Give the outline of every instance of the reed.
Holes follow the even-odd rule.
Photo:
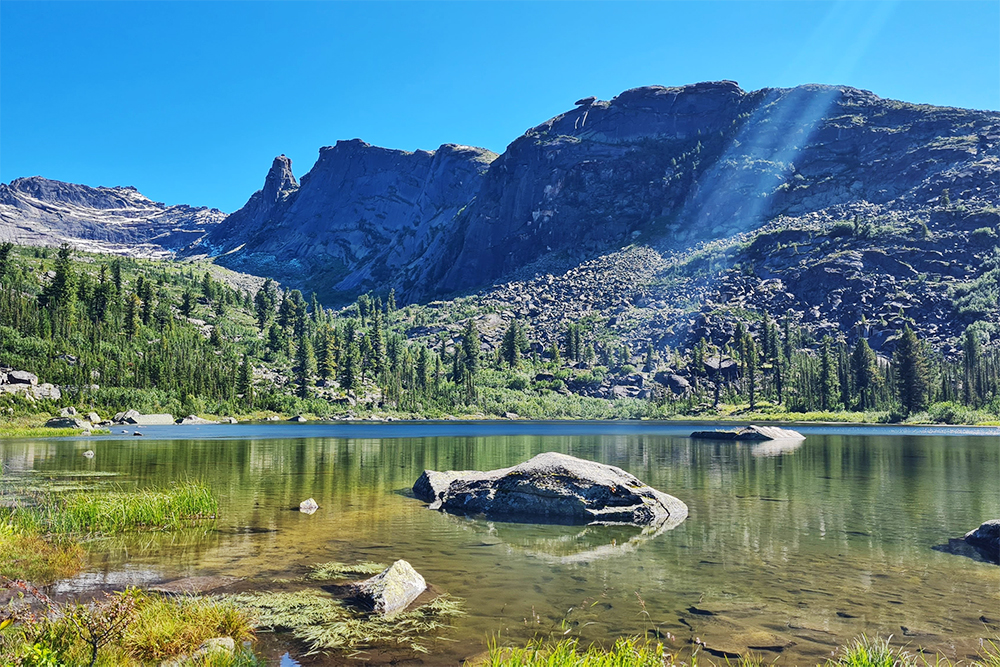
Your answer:
[[[218,508],[218,501],[207,487],[193,483],[182,483],[165,490],[150,490],[93,492],[89,493],[77,492],[62,494],[40,494],[37,505],[13,508],[7,511],[9,521],[26,529],[55,534],[114,534],[131,530],[166,530],[179,528],[198,520],[215,518]]]

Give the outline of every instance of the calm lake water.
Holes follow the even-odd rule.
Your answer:
[[[275,580],[301,578],[313,563],[408,560],[436,590],[465,599],[467,614],[409,664],[456,664],[483,651],[490,636],[521,644],[534,637],[563,635],[605,641],[623,634],[646,634],[681,650],[702,642],[718,655],[754,647],[770,662],[813,665],[860,633],[894,635],[894,642],[939,651],[954,660],[975,657],[981,638],[1000,637],[1000,568],[941,548],[987,519],[1000,517],[1000,429],[801,426],[808,438],[798,446],[695,442],[685,436],[707,425],[607,422],[591,423],[276,424],[142,428],[144,439],[119,434],[82,439],[0,440],[5,478],[52,479],[64,486],[162,487],[180,479],[206,482],[221,499],[220,517],[212,526],[172,533],[90,542],[92,569],[53,588],[62,593],[207,575],[245,576],[242,588],[273,589]],[[408,491],[423,469],[490,469],[514,465],[544,451],[558,451],[624,468],[649,484],[686,502],[691,514],[678,528],[653,535],[629,528],[512,524],[452,516],[429,510]],[[265,643],[268,653],[300,655],[302,649],[278,636]],[[322,508],[311,517],[290,509],[311,496]],[[344,664],[344,656],[327,656],[302,664]]]

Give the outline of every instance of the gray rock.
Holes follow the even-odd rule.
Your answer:
[[[290,422],[303,423],[308,421],[309,420],[305,417],[301,415],[298,415],[293,417],[288,420]]]
[[[102,421],[98,413],[94,412],[89,412],[87,415],[87,420],[93,424],[97,424]]]
[[[180,420],[180,423],[184,425],[205,424],[218,424],[219,422],[214,421],[205,419],[194,415],[190,415]]]
[[[1000,519],[995,519],[984,522],[977,528],[967,533],[964,537],[965,541],[974,547],[986,558],[996,563],[1000,564]]]
[[[313,514],[318,510],[319,506],[315,499],[310,497],[300,503],[299,507],[299,511],[306,514]]]
[[[804,436],[796,431],[777,427],[753,425],[732,430],[719,429],[710,431],[696,431],[691,434],[691,439],[756,442],[779,440],[799,441],[804,440]]]
[[[77,410],[73,407],[67,407],[60,410],[60,416],[65,417],[73,416],[77,415]]]
[[[7,373],[7,383],[12,384],[25,384],[34,386],[38,384],[38,377],[35,375],[26,371],[21,371],[15,370]]]
[[[380,614],[389,616],[403,610],[415,600],[426,588],[426,581],[406,560],[398,560],[379,574],[367,580],[355,584],[353,588],[355,599],[359,604],[370,610]]]
[[[419,498],[428,502],[431,509],[439,509],[462,514],[478,514],[518,521],[540,521],[587,524],[623,524],[646,525],[668,522],[678,525],[687,515],[687,506],[678,499],[650,487],[619,468],[549,451],[514,467],[484,472],[470,471],[425,471],[413,486],[413,492]]]
[[[95,457],[95,453],[91,450],[87,450],[82,453],[82,455],[86,458],[93,458]]]
[[[128,410],[123,416],[119,421],[123,423],[138,425],[166,425],[174,423],[174,417],[167,413],[143,415],[134,410]]]
[[[236,647],[234,639],[230,637],[218,637],[205,640],[191,656],[197,662],[198,658],[217,653],[230,655],[235,653]]]
[[[48,420],[45,424],[46,427],[55,428],[77,428],[88,429],[92,428],[92,423],[73,417],[56,417]]]

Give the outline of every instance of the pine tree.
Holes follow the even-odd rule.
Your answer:
[[[966,405],[973,406],[979,406],[984,393],[982,366],[982,354],[978,338],[971,325],[965,331],[962,344],[963,354],[963,399]]]
[[[526,345],[526,338],[518,320],[513,320],[505,332],[500,349],[501,357],[512,369],[519,365],[522,353]]]
[[[131,294],[126,297],[125,306],[125,313],[123,326],[126,338],[134,338],[138,331],[140,320],[141,301],[135,294]]]
[[[930,386],[930,368],[921,344],[912,329],[907,325],[904,330],[898,346],[893,357],[897,381],[896,386],[900,402],[907,414],[912,414],[926,408]]]
[[[749,404],[751,410],[756,407],[756,392],[758,379],[759,363],[759,357],[756,342],[748,332],[745,337],[743,346],[745,361],[745,382]]]
[[[237,394],[241,394],[243,403],[246,408],[252,410],[254,406],[254,396],[252,378],[252,367],[248,355],[244,354],[242,360],[238,375],[236,388]]]
[[[877,357],[865,338],[860,338],[851,355],[851,369],[856,393],[858,410],[864,411],[875,408],[876,402],[875,398],[881,381]]]
[[[312,342],[308,336],[305,336],[299,340],[296,362],[296,382],[298,389],[298,393],[301,398],[307,398],[309,395],[309,387],[313,385],[313,377],[316,371],[316,360]]]
[[[832,410],[837,392],[837,376],[832,351],[832,338],[829,336],[824,336],[821,346],[820,371],[819,378],[820,406],[823,411]]]

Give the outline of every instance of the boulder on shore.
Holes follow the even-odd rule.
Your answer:
[[[1000,519],[995,519],[984,522],[977,528],[967,533],[964,537],[966,543],[976,548],[977,551],[990,561],[1000,564]]]
[[[92,428],[92,424],[90,422],[79,419],[78,418],[65,416],[66,417],[55,417],[48,420],[45,424],[46,427],[53,428],[73,428],[88,429]]]
[[[163,425],[174,424],[174,418],[170,413],[144,415],[135,410],[127,410],[129,411],[117,413],[114,420],[117,423],[122,424],[145,425]]]
[[[688,514],[687,506],[681,500],[650,487],[622,469],[549,451],[514,467],[484,472],[472,471],[425,471],[413,486],[413,494],[430,503],[429,507],[461,514],[480,514],[513,521],[534,521],[577,524],[628,524],[639,525],[680,524]]]
[[[374,577],[355,584],[353,588],[355,601],[367,609],[387,616],[403,610],[415,600],[426,588],[426,581],[406,560],[398,560]]]

